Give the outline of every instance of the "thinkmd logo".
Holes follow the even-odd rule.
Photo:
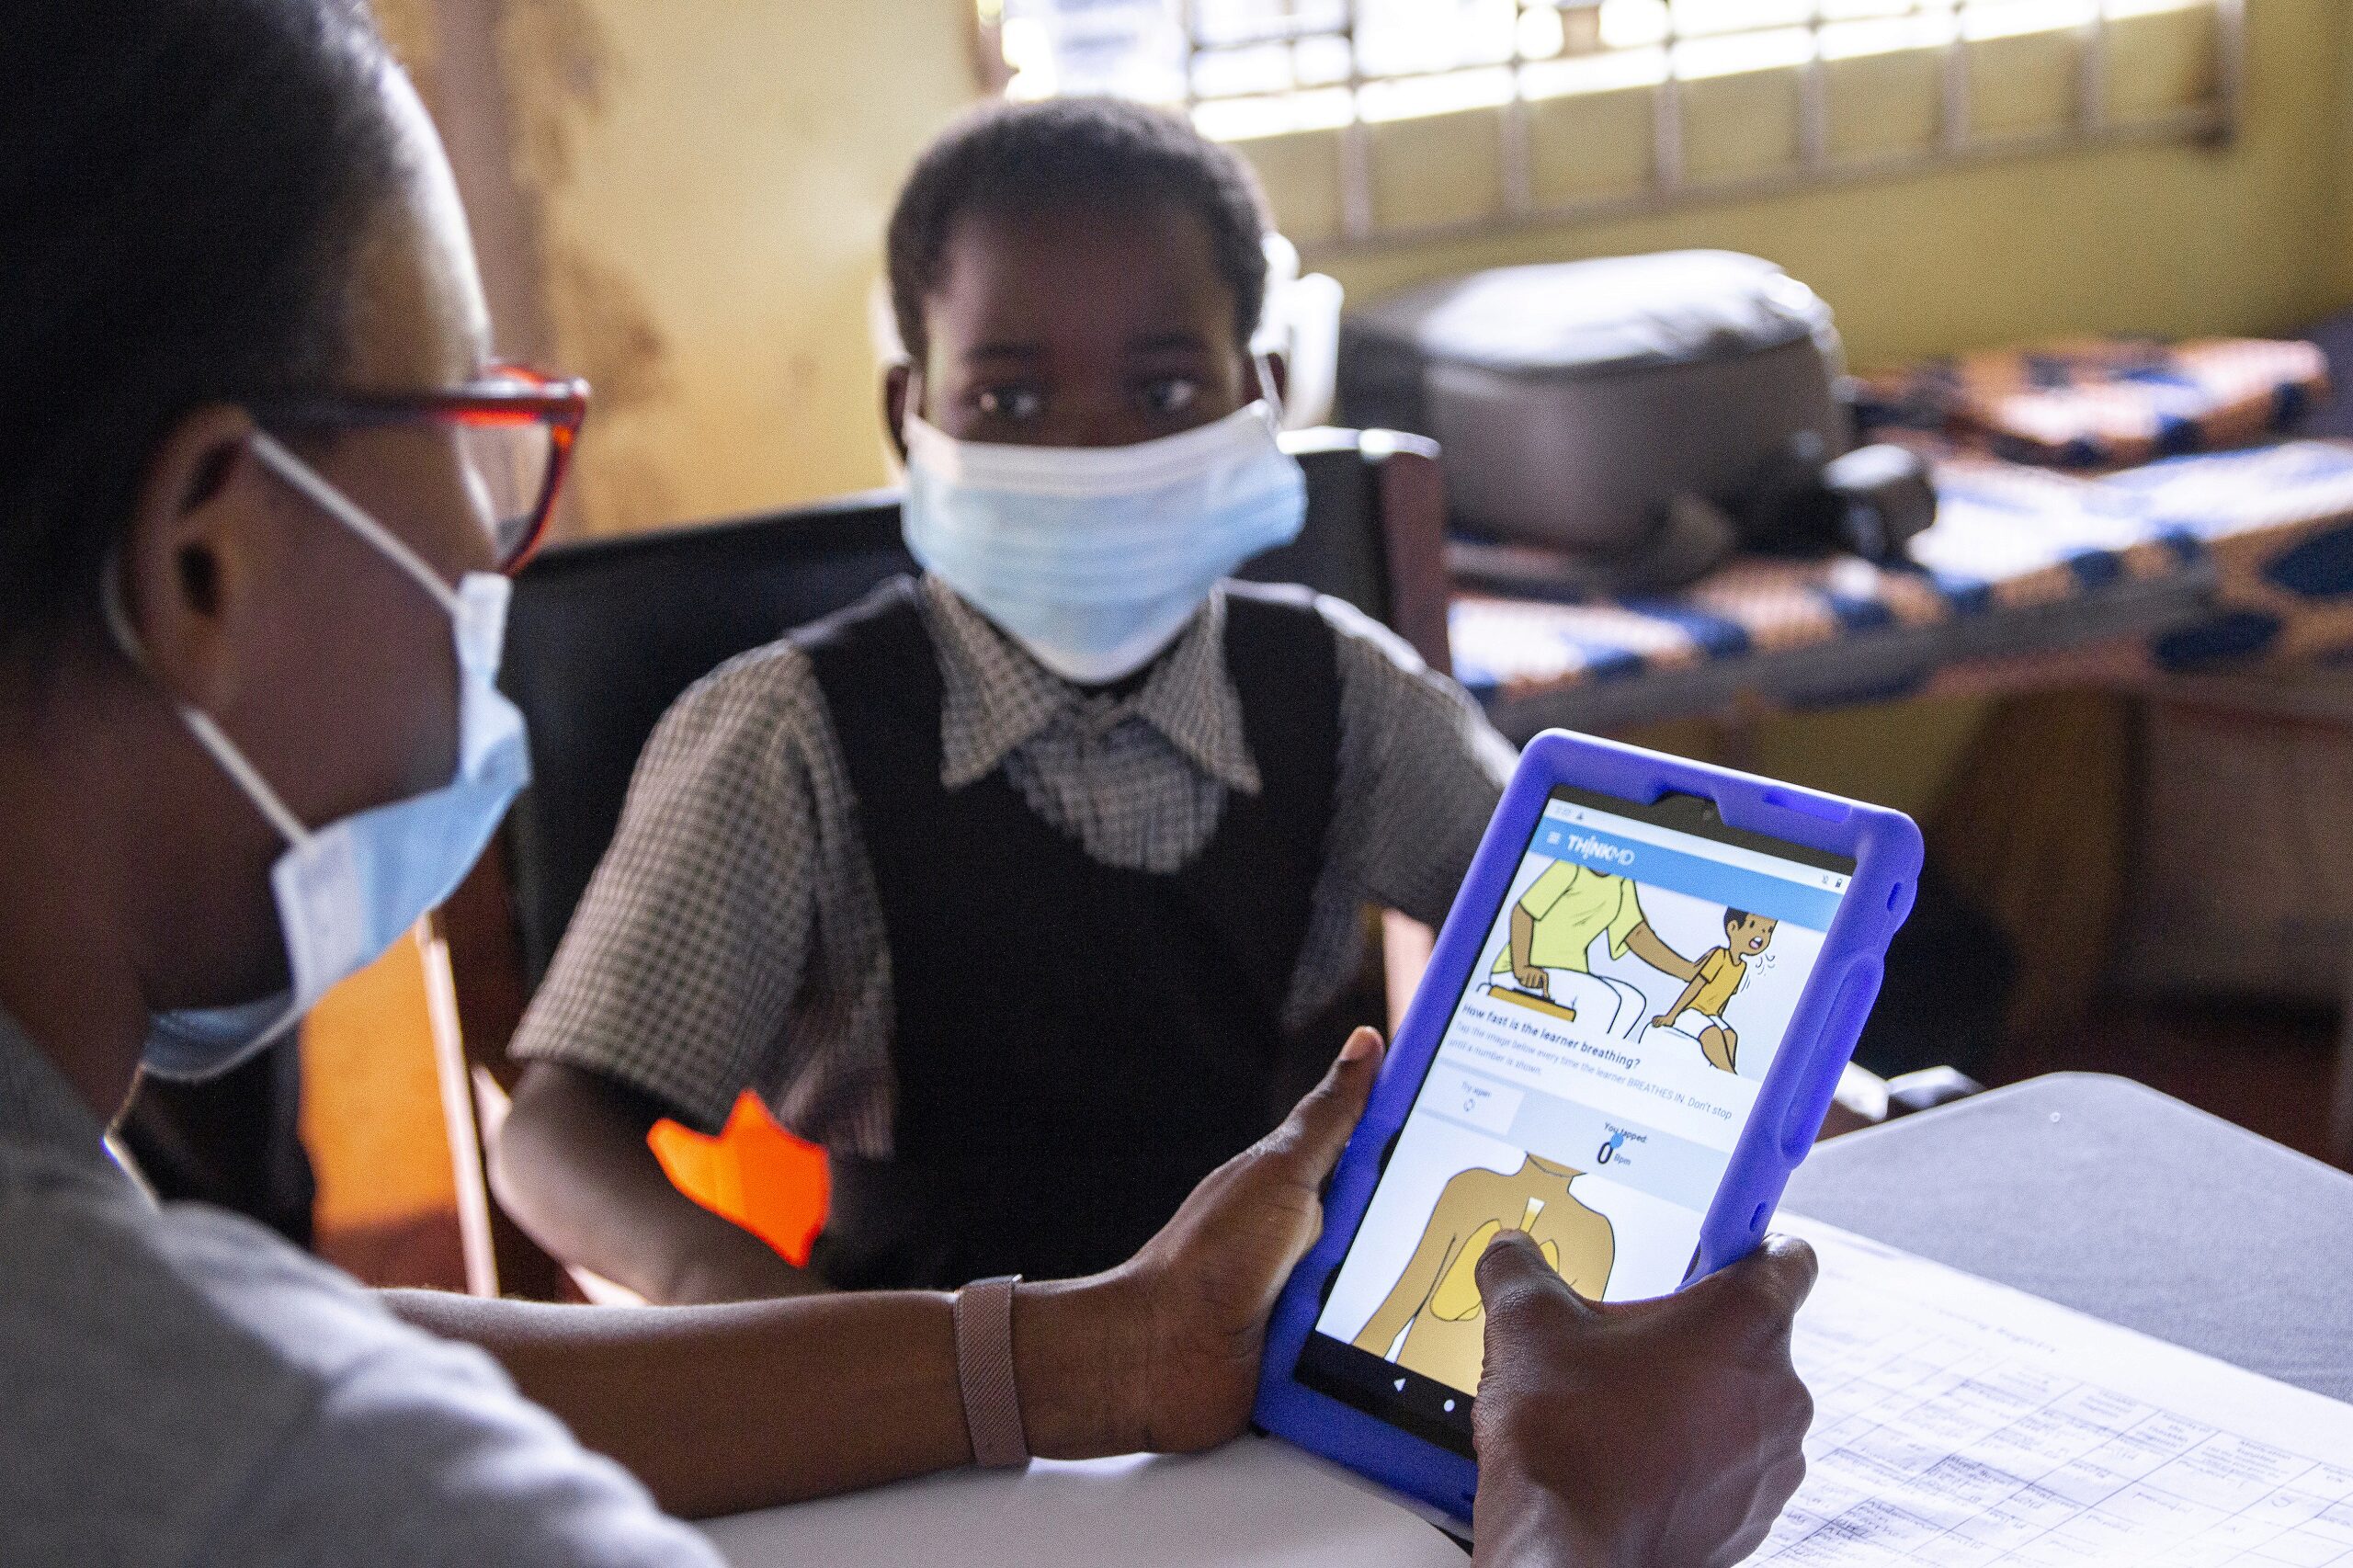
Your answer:
[[[1585,859],[1605,861],[1622,867],[1631,866],[1634,859],[1634,852],[1630,848],[1573,832],[1566,836],[1566,846],[1575,855]]]

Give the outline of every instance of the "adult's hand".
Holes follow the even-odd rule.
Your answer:
[[[1243,1432],[1255,1398],[1261,1353],[1271,1308],[1293,1268],[1322,1233],[1322,1188],[1364,1109],[1382,1057],[1382,1040],[1366,1028],[1352,1034],[1324,1079],[1279,1127],[1206,1178],[1163,1229],[1133,1258],[1101,1278],[1122,1306],[1138,1375],[1122,1423],[1126,1449],[1193,1452],[1214,1446]]]
[[[1790,1360],[1790,1323],[1814,1281],[1818,1265],[1803,1243],[1775,1237],[1747,1259],[1660,1301],[1597,1306],[1574,1293],[1524,1233],[1505,1232],[1480,1260],[1477,1278],[1486,1309],[1485,1359],[1472,1421],[1481,1480],[1474,1513],[1477,1563],[1502,1568],[1706,1568],[1740,1562],[1760,1543],[1805,1474],[1802,1447],[1813,1405]]]

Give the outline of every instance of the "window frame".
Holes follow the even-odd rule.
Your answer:
[[[1361,0],[1343,0],[1345,21],[1337,29],[1310,28],[1291,37],[1339,37],[1350,46],[1348,78],[1314,90],[1347,89],[1351,116],[1337,126],[1276,134],[1333,134],[1338,138],[1339,227],[1337,234],[1312,248],[1342,251],[1480,234],[1568,221],[1634,216],[1698,203],[1765,197],[1959,166],[2109,145],[2175,142],[2220,146],[2234,141],[2242,122],[2247,70],[2245,0],[2196,0],[2175,15],[2207,10],[2213,31],[2213,87],[2208,98],[2166,115],[2119,121],[2109,113],[2116,26],[2133,17],[2110,16],[2115,0],[2094,0],[2090,20],[2044,36],[2075,35],[2078,53],[2073,115],[2063,126],[2007,134],[1983,134],[1972,125],[1975,90],[1970,51],[1980,45],[1956,29],[1950,41],[1905,49],[1938,55],[1938,131],[1934,146],[1862,157],[1833,153],[1830,62],[1820,48],[1823,30],[1841,24],[1816,0],[1806,21],[1716,33],[1714,37],[1803,29],[1813,36],[1802,62],[1758,68],[1797,74],[1797,154],[1789,165],[1750,175],[1695,179],[1685,159],[1692,87],[1730,74],[1686,74],[1672,22],[1658,50],[1664,74],[1651,83],[1650,178],[1638,187],[1546,203],[1536,199],[1530,121],[1540,98],[1525,92],[1526,57],[1518,52],[1501,67],[1512,76],[1512,97],[1498,103],[1443,113],[1495,113],[1501,119],[1498,199],[1493,213],[1461,221],[1384,225],[1375,210],[1375,121],[1363,117],[1363,88],[1498,67],[1454,64],[1422,72],[1364,75],[1353,45]],[[1013,82],[1000,30],[1006,0],[976,0],[976,43],[983,81],[992,92],[1003,94]],[[1202,38],[1193,0],[1176,0],[1187,37],[1184,100],[1169,105],[1198,119],[1202,107],[1245,97],[1199,94],[1194,66],[1202,55],[1239,45]],[[1956,17],[1995,0],[1955,0]],[[1245,148],[1256,136],[1222,138]],[[1559,0],[1557,9],[1575,9],[1579,0]],[[1605,46],[1597,54],[1639,52]]]

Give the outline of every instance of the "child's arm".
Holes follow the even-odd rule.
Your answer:
[[[620,827],[508,1051],[529,1066],[492,1154],[491,1177],[506,1210],[549,1251],[665,1303],[804,1292],[815,1284],[757,1240],[674,1190],[644,1141],[649,1127],[665,1114],[697,1126],[716,1127],[789,1038],[790,1007],[814,963],[817,894],[844,843],[819,815],[814,780],[828,765],[820,742],[827,733],[806,659],[788,650],[728,668],[688,691],[659,724],[635,770]]]
[[[1696,972],[1686,984],[1674,1004],[1653,1020],[1653,1027],[1668,1028],[1688,1008],[1702,988],[1704,982],[1700,974]],[[1700,964],[1703,969],[1707,960],[1703,958]]]
[[[499,1200],[535,1240],[560,1258],[596,1272],[660,1304],[695,1304],[806,1294],[826,1289],[820,1278],[786,1261],[763,1241],[689,1199],[670,1182],[647,1142],[647,1133],[664,1111],[646,1097],[594,1072],[559,1062],[534,1062],[518,1085],[513,1108],[494,1147],[490,1176]]]

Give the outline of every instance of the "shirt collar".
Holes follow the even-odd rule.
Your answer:
[[[1116,699],[1085,692],[1051,674],[941,581],[926,574],[923,584],[923,605],[940,656],[944,692],[942,721],[942,785],[954,790],[989,775],[1011,753],[1065,718],[1099,735],[1131,717],[1145,721],[1205,776],[1249,796],[1260,792],[1261,778],[1245,736],[1240,699],[1224,663],[1224,595],[1219,587],[1156,664],[1139,691]]]
[[[105,1152],[102,1128],[57,1070],[6,1014],[0,1011],[0,1141],[63,1156],[97,1170],[111,1172],[114,1168]]]

